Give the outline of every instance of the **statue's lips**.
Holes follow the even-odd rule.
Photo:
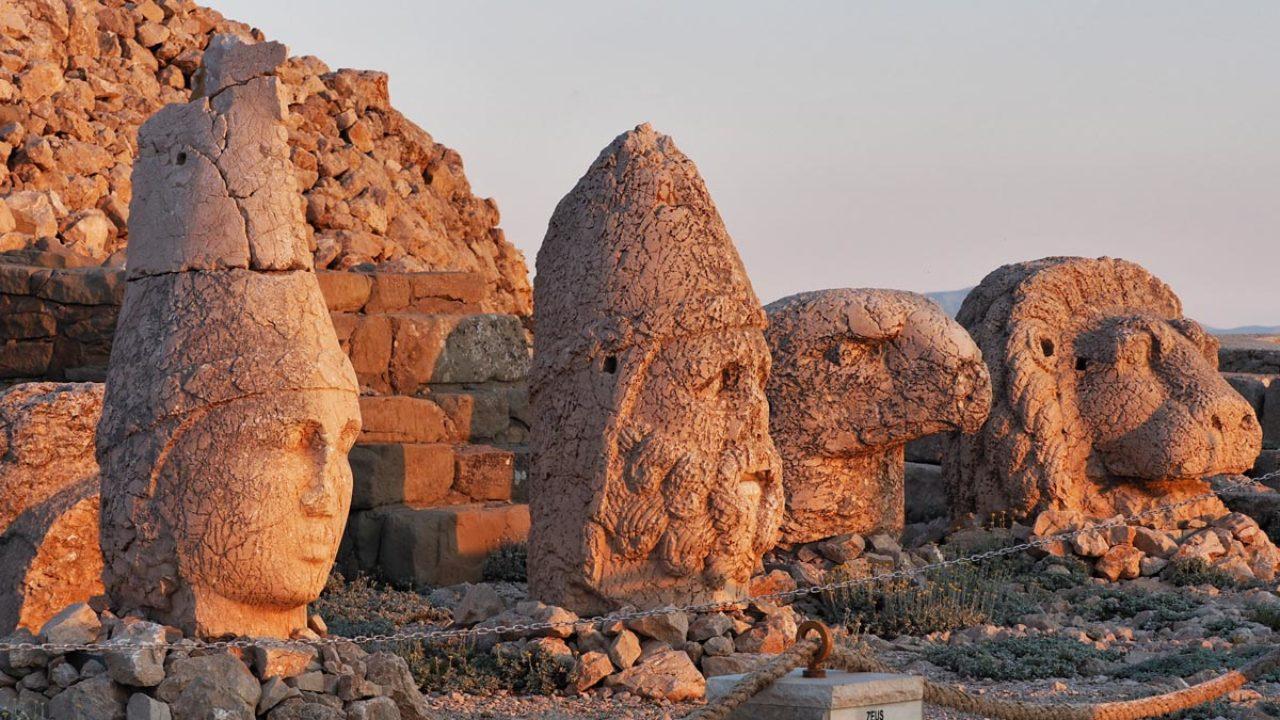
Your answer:
[[[309,563],[327,563],[333,560],[334,551],[336,547],[335,534],[331,528],[328,519],[315,518],[307,520],[306,527],[301,528],[301,537],[297,544],[300,559]]]

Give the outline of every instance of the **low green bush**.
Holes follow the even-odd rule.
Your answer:
[[[568,686],[570,671],[547,654],[529,650],[525,650],[514,656],[500,657],[476,647],[474,643],[460,640],[401,643],[391,649],[405,659],[415,680],[423,691],[440,693],[455,692],[470,694],[488,694],[501,690],[524,694],[550,695]]]
[[[1104,651],[1072,639],[1054,636],[1034,636],[988,640],[970,644],[939,646],[926,650],[926,659],[934,664],[951,670],[966,677],[990,679],[1000,681],[1074,677],[1104,673],[1110,664],[1120,659],[1120,653],[1112,650]]]
[[[1176,652],[1122,668],[1115,673],[1115,677],[1143,681],[1170,677],[1185,678],[1207,669],[1223,671],[1239,667],[1272,650],[1274,646],[1255,645],[1236,648],[1227,651],[1206,649],[1201,647],[1185,648]],[[1259,679],[1264,682],[1280,682],[1280,671],[1273,671]]]
[[[1261,603],[1253,605],[1249,610],[1248,616],[1251,621],[1268,627],[1274,631],[1280,632],[1280,602],[1271,602],[1267,603]]]
[[[1194,600],[1179,592],[1154,592],[1136,589],[1107,587],[1095,594],[1083,596],[1078,606],[1078,614],[1087,619],[1097,621],[1132,618],[1144,612],[1154,613],[1146,623],[1145,627],[1160,627],[1191,618],[1199,606]]]
[[[482,570],[483,580],[490,581],[527,582],[527,545],[523,542],[503,545],[486,557]]]
[[[311,605],[313,610],[321,615],[332,634],[347,637],[358,635],[384,634],[409,625],[448,624],[453,618],[447,609],[432,606],[426,597],[416,592],[399,590],[378,583],[364,576],[348,581],[340,573],[334,572],[319,599]]]
[[[1197,558],[1183,558],[1173,560],[1159,576],[1165,581],[1177,586],[1209,585],[1222,589],[1236,589],[1243,586],[1234,577],[1216,568],[1203,559]]]
[[[973,626],[994,621],[1010,574],[997,566],[984,567],[960,565],[946,567],[915,578],[861,583],[823,593],[821,597],[823,612],[828,621],[858,628],[862,632],[880,636],[919,635]],[[867,576],[842,565],[828,573],[827,582],[838,583]]]

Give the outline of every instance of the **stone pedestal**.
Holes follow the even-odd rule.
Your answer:
[[[780,679],[741,706],[729,716],[731,720],[919,720],[922,716],[923,678],[915,676],[874,673],[853,673],[827,670],[827,678],[811,679],[804,677],[799,669]],[[707,699],[710,703],[729,693],[744,675],[727,675],[709,678],[707,682]]]

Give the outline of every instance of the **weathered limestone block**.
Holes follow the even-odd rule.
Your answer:
[[[775,302],[765,308],[770,320],[766,335],[774,359],[768,387],[771,432],[782,456],[787,508],[782,527],[783,541],[801,543],[848,533],[899,532],[904,524],[904,445],[909,440],[942,431],[972,432],[980,428],[990,406],[991,385],[980,351],[964,330],[931,301],[916,294],[891,290],[841,289],[801,293]]]
[[[352,510],[363,510],[395,504],[406,504],[417,507],[438,505],[448,494],[454,482],[455,468],[454,447],[448,444],[390,443],[356,445],[349,457],[354,480]]]
[[[134,612],[201,637],[240,635],[284,637],[307,626],[306,607],[324,587],[348,512],[352,483],[347,453],[361,432],[356,377],[337,341],[307,250],[296,186],[290,168],[275,76],[262,73],[220,90],[221,78],[241,77],[248,67],[264,73],[263,52],[224,38],[215,41],[204,70],[214,94],[162,111],[140,130],[141,157],[135,167],[128,281],[113,348],[96,451],[101,471],[103,577],[111,606],[120,616]]]
[[[539,599],[586,614],[629,604],[644,607],[732,598],[743,592],[763,553],[776,542],[783,506],[780,461],[768,433],[768,404],[764,391],[771,361],[762,333],[766,320],[730,238],[694,164],[666,137],[643,125],[615,139],[556,209],[537,259],[533,372],[531,382],[533,464],[529,492],[533,522],[529,553],[530,590]]]
[[[102,385],[33,383],[13,387],[0,393],[0,635],[19,627],[37,630],[60,609],[101,592],[101,556],[98,546],[97,464],[94,458],[94,430],[101,412],[103,392]]]
[[[48,268],[0,261],[0,378],[101,380],[105,373],[117,308],[123,295],[124,273],[108,268]]]
[[[431,399],[402,396],[363,396],[358,399],[364,427],[360,439],[361,444],[378,443],[428,443],[457,442],[467,439],[470,422],[469,408],[463,403],[437,402]]]
[[[406,507],[389,508],[382,511],[378,563],[381,574],[387,581],[410,586],[442,586],[481,581],[485,558],[501,547],[526,541],[530,528],[530,514],[528,505],[501,503],[486,503],[437,508],[418,509]]]
[[[7,527],[23,512],[49,499],[63,489],[96,476],[98,467],[94,457],[94,431],[102,410],[103,386],[95,384],[30,383],[16,386],[0,392],[0,531]]]
[[[0,533],[0,635],[21,627],[35,631],[67,605],[84,602],[103,591],[101,576],[103,566],[98,537],[99,507],[96,474],[66,486],[53,495],[23,512]]]
[[[1218,342],[1182,313],[1180,302],[1169,287],[1136,264],[1116,259],[1050,258],[1005,266],[991,273],[966,299],[957,317],[982,349],[991,374],[994,396],[992,412],[980,433],[955,438],[943,466],[955,513],[1009,512],[1016,518],[1031,517],[1044,510],[1070,510],[1101,517],[1131,513],[1208,492],[1206,477],[1249,470],[1260,450],[1261,431],[1252,406],[1217,373]],[[1227,514],[1220,501],[1212,498],[1180,509],[1179,518]]]

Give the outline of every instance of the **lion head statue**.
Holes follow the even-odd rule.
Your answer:
[[[954,437],[943,467],[955,514],[1005,512],[1021,519],[1045,510],[1078,510],[1095,516],[1137,512],[1163,502],[1204,493],[1208,476],[1242,472],[1252,466],[1261,446],[1261,428],[1252,408],[1217,372],[1217,341],[1195,322],[1182,316],[1181,303],[1169,287],[1137,264],[1118,259],[1058,257],[1003,266],[986,277],[966,299],[957,317],[981,348],[992,378],[993,398],[991,413],[979,434]],[[1196,516],[1222,509],[1215,499],[1186,507],[1185,514]]]

